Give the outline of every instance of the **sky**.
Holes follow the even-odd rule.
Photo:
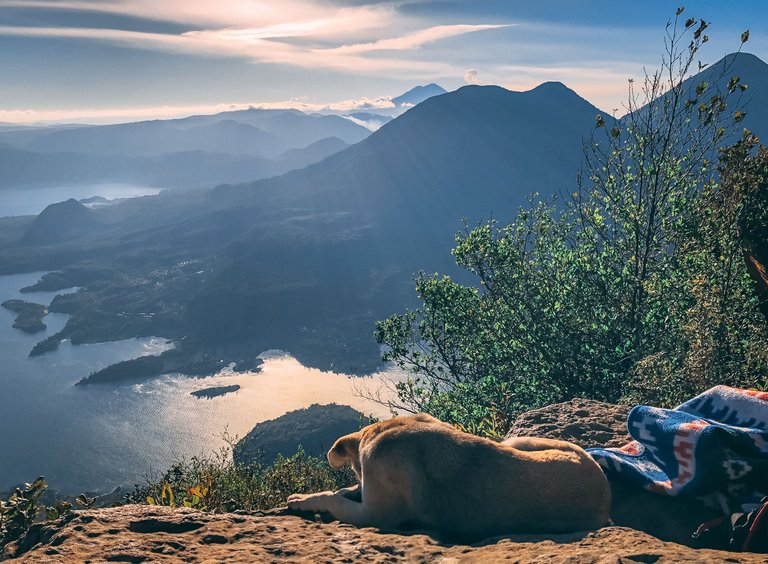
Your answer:
[[[739,48],[741,32],[750,29],[750,40],[742,49],[768,61],[768,0],[629,1],[615,0],[0,0],[0,122],[19,123],[56,122],[101,123],[180,116],[248,107],[292,107],[308,110],[346,110],[387,108],[391,99],[418,84],[436,82],[450,91],[466,84],[497,84],[513,90],[526,90],[548,80],[559,80],[603,110],[621,109],[627,92],[627,79],[642,76],[643,68],[656,69],[664,48],[664,26],[682,3],[685,17],[702,18],[711,23],[701,60],[712,63]]]

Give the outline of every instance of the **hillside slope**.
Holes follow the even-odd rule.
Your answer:
[[[163,335],[222,358],[249,364],[241,353],[252,357],[271,347],[289,351],[306,364],[355,372],[373,370],[380,354],[371,336],[374,322],[415,302],[411,276],[418,270],[454,272],[450,250],[463,216],[471,223],[494,216],[509,221],[531,191],[548,194],[573,188],[582,152],[582,137],[588,135],[598,110],[560,83],[548,83],[528,92],[513,92],[497,87],[471,86],[427,100],[381,128],[365,140],[302,170],[250,184],[220,187],[187,200],[164,196],[97,210],[102,227],[100,233],[57,246],[0,252],[6,268],[14,268],[14,262],[41,269],[60,267],[64,256],[72,267],[85,260],[114,275],[90,284],[84,292],[58,299],[52,309],[74,314],[61,336],[80,342],[117,337],[110,318],[121,333]],[[138,315],[148,310],[156,313],[150,320]]]

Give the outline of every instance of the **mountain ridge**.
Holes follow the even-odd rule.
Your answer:
[[[75,257],[69,264],[93,262],[103,267],[98,282],[71,296],[58,297],[51,310],[73,313],[67,326],[55,339],[70,338],[73,343],[119,337],[109,320],[121,313],[120,331],[138,335],[162,335],[180,344],[153,369],[195,373],[195,359],[203,349],[208,358],[228,359],[246,368],[261,351],[271,348],[287,349],[306,365],[355,373],[371,372],[379,365],[379,350],[370,336],[375,322],[415,302],[411,275],[420,269],[458,274],[449,252],[463,215],[473,222],[491,215],[509,220],[531,190],[550,193],[574,181],[581,156],[581,136],[591,129],[597,110],[567,89],[549,93],[516,93],[498,87],[472,86],[424,101],[362,141],[310,166],[278,177],[201,192],[188,201],[168,195],[97,210],[103,226],[102,234],[63,245]],[[62,246],[28,249],[16,259],[36,268],[59,266]],[[14,252],[0,253],[0,263],[11,265]],[[552,164],[552,140],[559,140],[556,163]],[[197,370],[210,371],[212,364],[202,361]],[[156,312],[150,320],[139,316],[141,311]],[[139,288],[126,281],[148,280]],[[168,269],[177,261],[190,266]]]
[[[423,101],[360,142],[306,167],[277,177],[197,192],[182,198],[167,194],[97,210],[102,226],[99,238],[85,236],[57,246],[0,249],[0,269],[48,270],[62,267],[63,255],[74,274],[88,264],[101,266],[99,278],[76,295],[58,297],[50,308],[73,314],[59,338],[71,338],[73,343],[140,334],[170,337],[180,346],[157,363],[165,370],[204,374],[217,364],[204,359],[226,359],[246,367],[260,351],[275,348],[289,351],[305,365],[354,373],[370,372],[378,366],[379,350],[370,336],[375,322],[416,303],[411,275],[420,270],[462,277],[449,253],[464,216],[469,225],[491,217],[509,222],[531,192],[549,195],[572,188],[583,156],[582,139],[589,139],[599,110],[562,83],[551,82],[525,92],[513,92],[497,86],[469,86]],[[138,314],[118,326],[109,320],[129,304]],[[138,312],[155,311],[153,319],[140,318]],[[145,280],[140,290],[124,281]]]

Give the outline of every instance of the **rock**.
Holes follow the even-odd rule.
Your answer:
[[[532,436],[564,440],[575,443],[584,448],[603,447],[618,447],[632,440],[627,431],[626,420],[631,407],[612,404],[593,400],[577,398],[567,402],[551,405],[524,413],[515,422],[506,437],[523,436]]]
[[[565,440],[578,444],[584,448],[601,447],[619,447],[632,440],[626,430],[626,422],[630,407],[579,398],[567,402],[551,405],[525,413],[516,420],[507,436],[534,436]],[[719,512],[708,507],[697,499],[670,497],[634,488],[628,488],[621,483],[612,482],[612,518],[615,524],[643,531],[661,539],[688,545],[692,544],[692,534],[700,524],[719,516]]]
[[[765,562],[765,556],[693,549],[656,539],[645,533],[620,527],[607,527],[597,531],[560,535],[517,535],[491,539],[474,546],[445,544],[425,534],[392,534],[368,528],[358,529],[337,522],[325,523],[292,515],[284,509],[254,515],[236,514],[208,514],[189,509],[129,505],[117,508],[80,511],[49,524],[35,526],[6,556],[18,556],[20,562],[40,563],[79,562],[378,562],[484,562],[512,559],[517,562],[621,563],[710,562],[752,563]]]
[[[234,448],[233,457],[236,463],[245,464],[261,461],[268,464],[272,462],[278,454],[289,456],[294,455],[300,445],[308,455],[324,457],[326,452],[339,437],[356,431],[369,423],[369,419],[359,412],[348,406],[333,404],[324,405],[314,404],[308,408],[296,410],[274,419],[257,424]]]

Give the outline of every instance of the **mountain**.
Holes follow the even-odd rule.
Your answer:
[[[0,143],[0,189],[15,186],[31,186],[55,183],[62,184],[77,182],[96,182],[100,180],[116,179],[136,173],[136,166],[141,166],[138,160],[119,156],[99,156],[95,158],[91,156],[66,152],[47,154],[16,148]]]
[[[582,158],[582,141],[593,131],[597,109],[561,83],[549,82],[527,92],[512,92],[496,86],[469,86],[425,100],[355,144],[304,168],[254,182],[180,194],[169,192],[90,211],[97,220],[87,230],[24,245],[11,242],[30,225],[22,219],[0,220],[0,269],[2,273],[61,270],[45,277],[40,287],[50,290],[75,285],[83,290],[55,298],[49,310],[72,314],[64,330],[35,347],[35,355],[55,347],[62,338],[77,343],[156,335],[173,339],[177,348],[147,362],[95,374],[88,382],[106,381],[121,374],[146,375],[167,371],[203,375],[235,361],[241,369],[253,366],[260,351],[277,348],[289,351],[306,365],[357,373],[375,370],[380,353],[371,336],[375,321],[417,303],[411,276],[420,269],[461,277],[449,253],[464,216],[470,225],[491,217],[508,222],[531,191],[545,195],[572,190]],[[271,134],[270,123],[316,135],[338,121],[310,122],[296,112],[247,111],[226,113],[230,120]],[[750,85],[751,105],[758,110],[765,104],[766,65],[750,55],[737,55],[731,69]],[[222,121],[214,116],[195,116],[170,127],[199,130]],[[763,131],[765,116],[748,108],[745,123],[756,132]],[[193,168],[199,153],[182,153],[177,168]],[[717,70],[717,63],[693,80],[701,80]],[[332,116],[352,127],[357,125],[340,116]]]
[[[149,156],[188,151],[199,151],[274,157],[289,149],[300,148],[329,137],[337,137],[348,143],[358,142],[369,134],[368,129],[337,116],[313,116],[293,111],[261,113],[246,111],[221,114],[212,118],[188,118],[181,120],[158,120],[106,126],[90,126],[57,130],[36,136],[23,146],[27,149],[40,152],[71,152],[98,155]],[[12,143],[12,136],[5,135],[6,143]]]
[[[102,126],[92,126],[56,131],[35,139],[28,145],[29,149],[41,152],[72,152],[101,155],[146,156],[194,150],[259,154],[263,152],[264,147],[274,147],[278,141],[275,135],[252,126],[229,120],[224,120],[212,124],[193,127],[181,128],[167,122],[158,120],[154,121]]]
[[[290,149],[285,152],[277,159],[276,163],[282,163],[284,172],[295,169],[299,169],[319,161],[350,146],[342,140],[336,137],[329,137],[320,140],[300,149]]]
[[[597,109],[560,83],[548,83],[528,92],[513,92],[494,86],[470,86],[422,102],[360,142],[314,164],[278,177],[181,196],[168,193],[95,210],[101,225],[99,233],[51,246],[0,249],[0,269],[7,272],[17,268],[42,270],[66,267],[62,278],[81,279],[96,269],[97,276],[78,293],[55,298],[50,310],[73,314],[64,330],[36,352],[46,350],[65,337],[76,343],[140,335],[158,335],[174,339],[178,347],[154,364],[152,370],[206,373],[226,360],[247,368],[261,351],[273,348],[287,350],[307,365],[352,372],[368,372],[378,365],[379,351],[371,336],[375,321],[415,303],[412,275],[420,269],[456,273],[449,250],[464,215],[470,223],[492,216],[508,221],[532,190],[547,194],[573,187],[582,153],[581,139],[592,130]],[[97,374],[90,382],[103,381]]]
[[[0,188],[73,183],[124,182],[140,183],[169,188],[189,188],[210,187],[223,182],[236,183],[274,176],[315,162],[367,137],[371,133],[370,125],[336,115],[311,115],[295,110],[273,110],[249,109],[168,120],[159,120],[101,126],[73,125],[0,130]]]
[[[279,175],[295,169],[299,169],[323,159],[347,147],[347,143],[336,137],[328,137],[301,148],[289,149],[281,154],[269,159],[243,154],[233,154],[221,152],[189,151],[163,155],[138,164],[133,170],[134,178],[151,185],[175,188],[192,188],[209,187],[224,183],[240,183]]]
[[[230,189],[233,199],[266,198],[278,193],[281,201],[297,199],[313,210],[352,210],[357,217],[381,221],[383,214],[393,213],[397,217],[422,216],[432,228],[443,218],[451,223],[451,230],[444,233],[449,237],[458,226],[458,219],[465,215],[472,221],[494,214],[509,217],[531,192],[552,193],[572,186],[582,155],[582,137],[589,133],[599,110],[560,83],[546,83],[528,92],[512,92],[496,86],[469,86],[426,101],[381,128],[365,140],[315,165],[273,179]]]
[[[746,112],[746,116],[740,125],[750,130],[761,138],[764,144],[768,141],[768,93],[768,64],[753,54],[747,53],[732,53],[710,66],[694,77],[687,80],[686,87],[692,89],[702,81],[706,81],[710,84],[716,84],[723,93],[731,77],[738,76],[741,83],[748,86],[747,90],[743,93],[739,108]],[[728,103],[731,107],[729,111],[737,109],[735,101]],[[720,75],[724,75],[722,79],[717,80]]]
[[[413,106],[418,104],[431,97],[445,94],[447,91],[440,86],[434,83],[416,86],[399,96],[392,98],[392,102],[398,107]]]
[[[74,153],[47,153],[18,149],[0,144],[0,188],[28,186],[32,188],[43,185],[112,182],[125,182],[172,188],[192,188],[211,187],[221,183],[240,183],[275,176],[319,161],[347,147],[347,143],[336,137],[323,138],[305,147],[290,149],[269,159],[242,153],[229,153],[217,151],[215,136],[209,144],[211,151],[197,150],[188,150],[147,157]],[[235,138],[240,125],[232,122],[235,126],[224,124],[224,128],[231,128],[235,131],[231,139]]]
[[[369,130],[340,116],[328,115],[307,114],[294,110],[289,111],[275,110],[245,110],[237,112],[231,112],[232,118],[240,122],[256,126],[277,136],[283,141],[284,150],[304,147],[320,140],[332,137],[338,138],[348,144],[354,144],[364,139],[370,134]]]
[[[34,220],[25,231],[21,241],[26,244],[48,244],[57,243],[93,227],[96,221],[95,214],[83,205],[74,199],[69,200],[47,206]]]

